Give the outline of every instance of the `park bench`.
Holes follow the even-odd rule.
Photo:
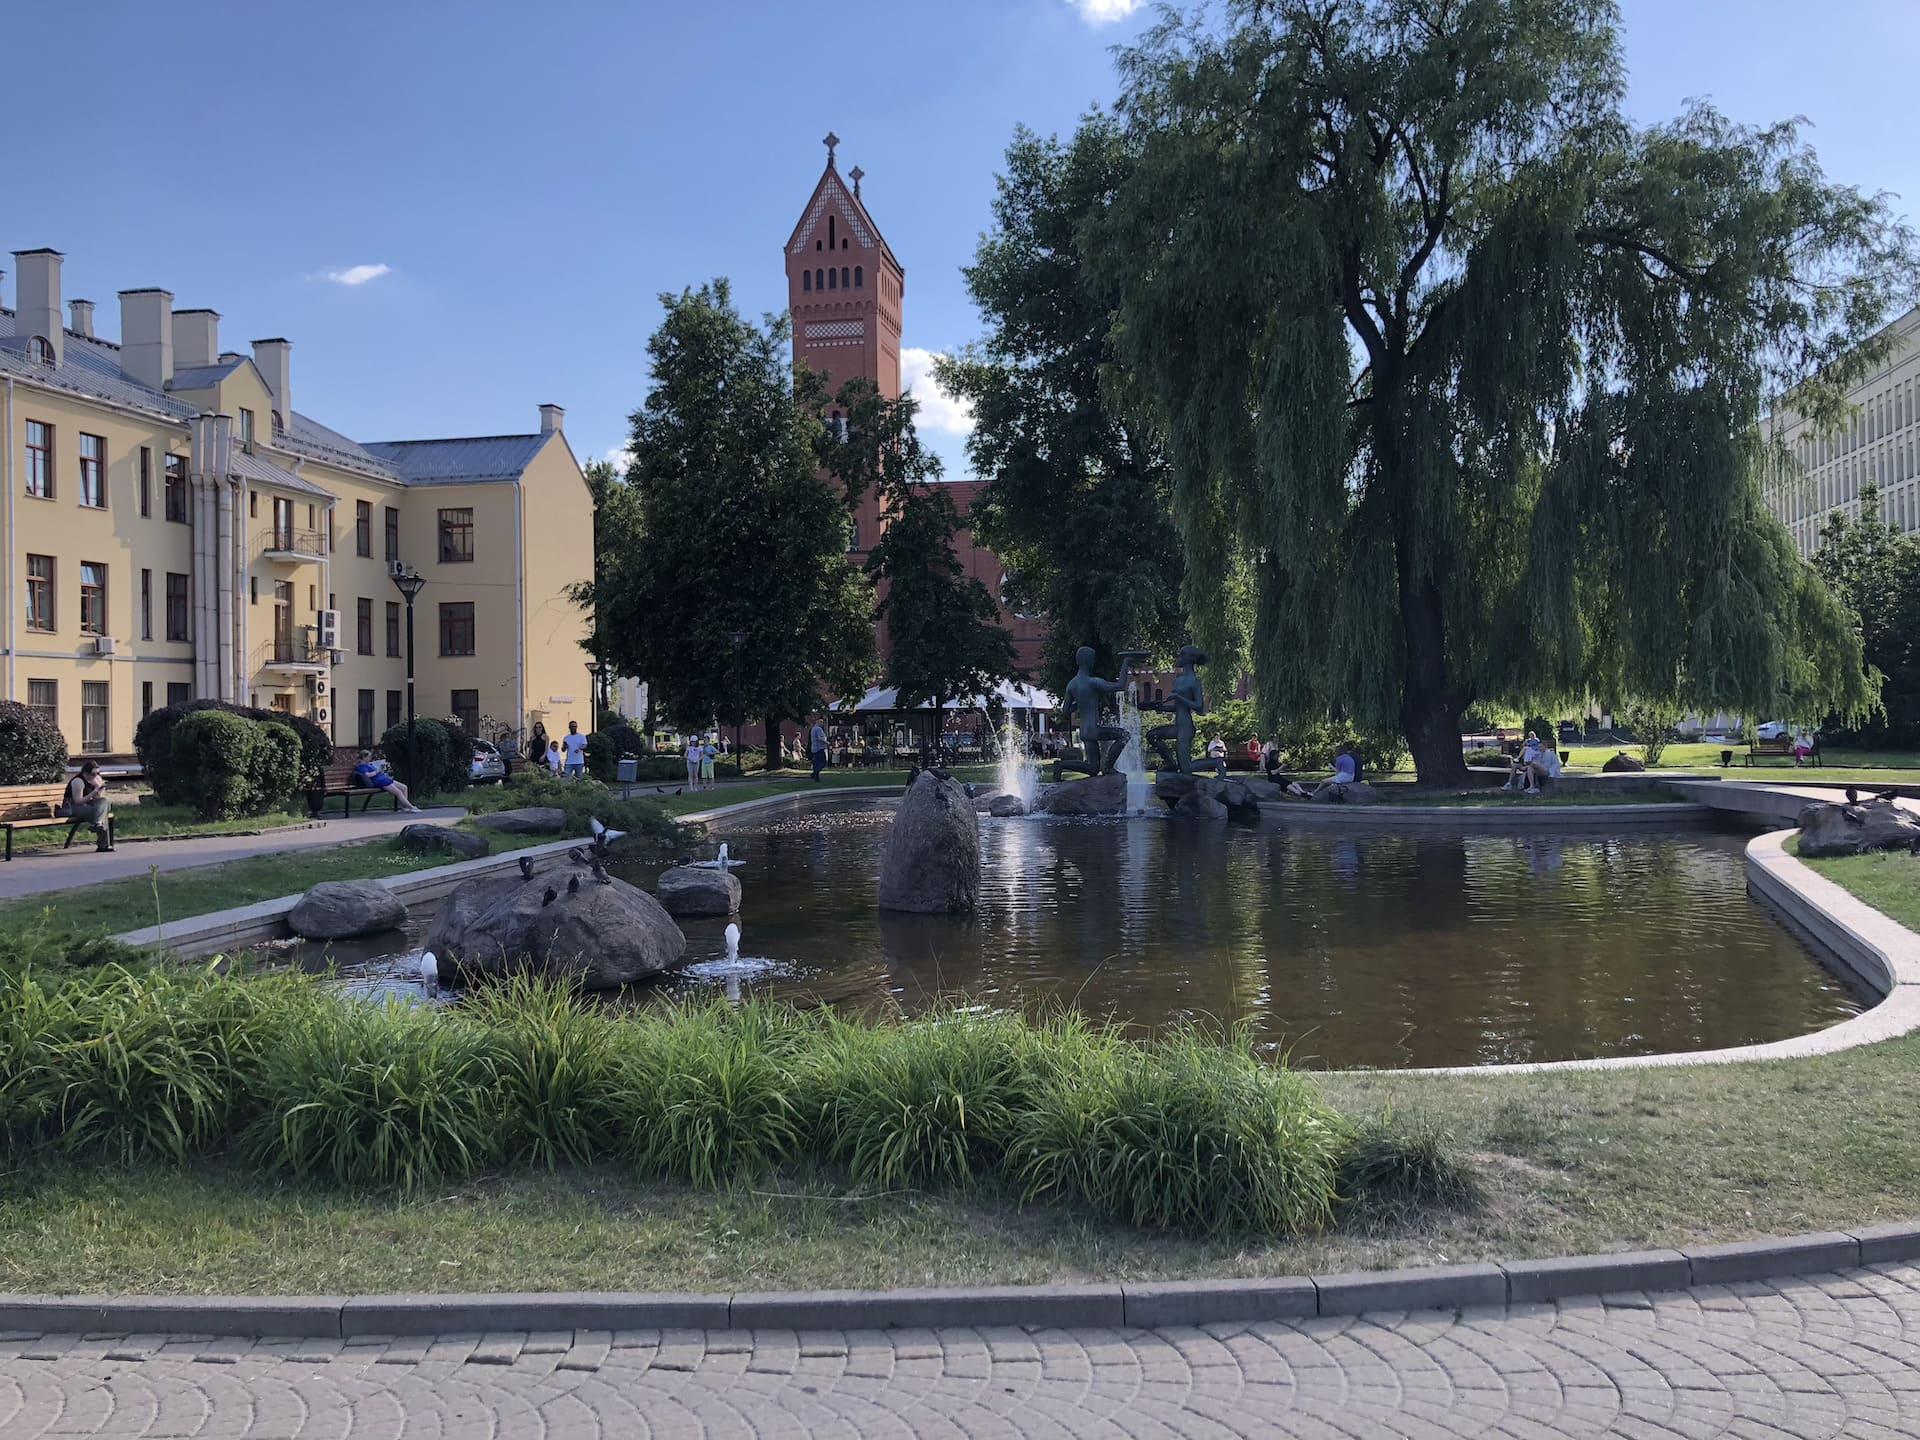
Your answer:
[[[397,813],[400,808],[399,797],[389,789],[359,785],[354,774],[356,761],[334,761],[322,772],[317,786],[307,792],[310,814],[318,819],[328,801],[337,797],[341,800],[343,817],[351,815],[353,798],[362,797],[361,811],[365,814],[374,799],[387,797]]]
[[[10,862],[13,857],[13,837],[15,829],[36,828],[65,824],[69,827],[63,848],[71,847],[76,831],[86,820],[56,815],[55,810],[64,800],[65,782],[0,787],[0,825],[5,831],[5,861]],[[112,843],[114,820],[109,814],[108,823],[109,843]]]
[[[1769,739],[1755,738],[1749,742],[1746,763],[1750,767],[1758,760],[1782,759],[1791,763],[1794,758],[1794,738],[1788,734]],[[1811,742],[1811,747],[1806,759],[1807,764],[1817,766],[1821,764],[1819,743],[1816,736]]]

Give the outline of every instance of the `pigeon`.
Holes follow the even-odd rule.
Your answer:
[[[438,963],[435,953],[428,950],[422,952],[417,961],[417,972],[421,980],[428,986],[437,986],[439,978]]]
[[[544,892],[542,904],[542,909],[551,905],[557,897],[557,892],[553,887],[548,887]]]
[[[524,880],[530,880],[534,874],[534,864],[530,857],[521,855],[517,862]]]
[[[1875,798],[1882,801],[1891,802],[1896,801],[1898,794],[1897,788],[1890,788],[1878,793]]]
[[[598,858],[593,856],[589,862],[592,873],[596,883],[603,885],[610,885],[614,882]]]
[[[1855,788],[1850,786],[1845,789],[1844,793],[1846,801],[1849,805],[1858,804],[1858,794]]]
[[[684,786],[676,788],[673,793],[678,796],[684,793]]]
[[[603,856],[612,844],[623,838],[627,832],[611,829],[594,817],[589,816],[589,824],[595,850]]]
[[[1867,818],[1852,809],[1843,809],[1842,818],[1847,823],[1858,826],[1864,826]]]
[[[578,865],[587,865],[591,863],[588,853],[584,848],[577,846],[570,848],[567,854],[569,860]]]
[[[575,875],[569,878],[567,890],[570,895],[577,895],[579,888],[579,877]]]

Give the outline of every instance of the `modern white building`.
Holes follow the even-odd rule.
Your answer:
[[[1772,438],[1776,423],[1798,462],[1796,470],[1770,473],[1764,489],[1770,509],[1789,527],[1802,557],[1812,556],[1828,516],[1839,510],[1857,518],[1861,489],[1869,483],[1878,485],[1883,516],[1906,534],[1920,533],[1920,306],[1891,323],[1896,343],[1886,362],[1860,382],[1847,397],[1856,408],[1840,434],[1818,436],[1809,423],[1787,410],[1763,423]]]

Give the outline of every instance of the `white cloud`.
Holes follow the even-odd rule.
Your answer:
[[[348,287],[357,287],[391,274],[391,267],[383,263],[353,265],[344,269],[324,272],[318,277],[332,283]]]
[[[613,466],[617,474],[624,477],[633,461],[634,457],[630,440],[607,450],[600,459]]]
[[[938,384],[932,372],[937,353],[921,347],[903,347],[901,353],[901,379],[903,388],[911,389],[919,405],[917,422],[920,429],[958,436],[970,435],[975,423],[971,403],[948,394]]]
[[[1098,26],[1116,23],[1129,18],[1140,8],[1144,0],[1069,0],[1087,24]]]

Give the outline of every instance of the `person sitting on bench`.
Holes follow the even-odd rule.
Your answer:
[[[95,831],[97,852],[109,852],[115,848],[109,823],[111,810],[97,762],[90,759],[82,762],[78,773],[68,781],[63,801],[56,811],[57,815],[91,824]]]
[[[392,793],[407,812],[420,813],[420,808],[411,802],[408,787],[374,762],[370,751],[362,750],[354,770],[355,782],[363,787],[378,789]]]

